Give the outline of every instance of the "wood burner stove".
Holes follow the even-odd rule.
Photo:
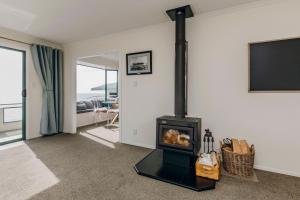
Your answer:
[[[201,118],[186,118],[187,110],[187,42],[185,38],[185,22],[186,18],[193,17],[193,13],[190,6],[188,5],[166,11],[171,20],[176,21],[176,33],[175,56],[175,116],[162,116],[157,119],[156,145],[156,149],[134,166],[134,168],[138,174],[156,179],[188,188],[198,191],[206,190],[215,188],[215,181],[195,176],[195,163],[197,154],[201,146]]]

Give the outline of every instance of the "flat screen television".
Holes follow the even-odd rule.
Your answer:
[[[268,42],[250,43],[249,46],[249,92],[256,91],[300,91],[300,38],[296,39],[292,39],[273,41]]]

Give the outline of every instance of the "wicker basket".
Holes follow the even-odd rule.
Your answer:
[[[250,153],[248,154],[240,154],[234,153],[225,148],[222,148],[222,152],[223,164],[224,169],[231,174],[247,177],[248,176],[252,176],[253,174],[253,169],[255,152],[254,145],[252,145],[250,149]]]

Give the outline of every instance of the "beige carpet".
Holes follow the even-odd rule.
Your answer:
[[[82,133],[90,134],[91,135],[107,141],[114,143],[119,142],[119,134],[118,129],[109,129],[102,126],[98,127],[88,126],[90,127],[87,127],[79,129],[79,132]]]
[[[26,199],[58,183],[59,179],[51,172],[43,162],[39,160],[36,156],[26,144],[22,142],[20,142],[13,144],[5,146],[8,148],[1,147],[3,148],[0,151],[0,199],[7,200],[17,200]]]
[[[22,199],[45,200],[72,200],[76,199],[81,200],[150,200],[227,200],[251,200],[255,199],[274,200],[300,200],[300,178],[293,177],[260,171],[255,171],[260,182],[255,182],[240,180],[227,176],[223,176],[221,180],[217,185],[215,190],[207,191],[198,193],[190,190],[141,176],[137,175],[133,169],[133,165],[150,152],[150,150],[132,146],[116,143],[114,148],[106,146],[80,134],[75,135],[64,134],[56,136],[41,138],[29,141],[24,144],[0,151],[0,199],[8,200],[13,199],[24,200]]]

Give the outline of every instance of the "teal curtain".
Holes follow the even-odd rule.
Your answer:
[[[42,115],[40,125],[40,131],[41,135],[51,135],[63,132],[63,54],[62,50],[54,49],[50,47],[39,45],[33,44],[31,50],[35,69],[39,77],[43,90]]]

